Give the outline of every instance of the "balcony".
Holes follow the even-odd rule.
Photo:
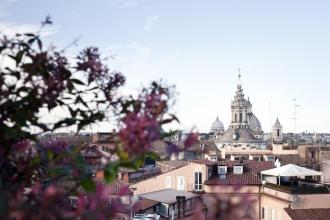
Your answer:
[[[330,192],[330,187],[322,184],[316,183],[314,183],[310,181],[297,181],[297,183],[295,184],[288,184],[280,185],[269,183],[265,183],[265,188],[267,188],[285,193],[287,193],[293,195],[298,195],[317,194],[329,194]]]

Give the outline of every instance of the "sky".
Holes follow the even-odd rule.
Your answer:
[[[36,30],[44,16],[50,15],[55,24],[45,31],[46,41],[62,49],[78,37],[78,46],[70,49],[69,53],[74,54],[86,46],[99,46],[104,56],[115,57],[109,61],[109,69],[122,71],[127,77],[126,91],[133,92],[152,81],[163,79],[166,83],[176,85],[176,104],[173,109],[181,121],[179,128],[189,130],[193,128],[201,132],[208,132],[217,115],[227,128],[230,122],[230,104],[236,89],[238,68],[241,67],[242,83],[245,95],[249,97],[252,104],[252,110],[259,119],[264,131],[269,131],[277,116],[283,126],[284,132],[294,131],[294,123],[293,119],[294,105],[293,99],[298,100],[296,131],[323,132],[330,132],[330,100],[329,95],[330,73],[330,1],[310,0],[156,0],[97,0],[93,1],[81,0],[0,0],[0,32],[10,34],[17,32]],[[108,125],[99,125],[97,130],[110,129]]]

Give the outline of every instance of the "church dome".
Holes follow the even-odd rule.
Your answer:
[[[262,131],[262,129],[261,124],[257,117],[251,112],[248,116],[248,122],[249,126],[252,131]]]
[[[215,121],[212,124],[210,132],[214,133],[215,134],[224,132],[224,126],[222,122],[220,121],[218,117],[217,117]]]
[[[232,130],[234,129],[230,127],[231,128],[227,129],[223,135],[220,140],[220,143],[260,143],[260,140],[256,139],[249,129],[245,128],[240,128],[236,130]]]

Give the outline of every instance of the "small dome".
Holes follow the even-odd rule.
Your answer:
[[[220,133],[224,132],[224,126],[222,122],[220,121],[218,117],[216,119],[212,124],[210,132],[214,133],[217,134],[215,133]]]
[[[251,112],[248,116],[248,122],[249,126],[252,131],[262,131],[262,129],[261,124],[257,117]]]

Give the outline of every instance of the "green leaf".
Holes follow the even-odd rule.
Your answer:
[[[151,152],[147,152],[145,155],[145,156],[150,158],[154,160],[159,160],[160,158],[160,157],[157,153],[153,152],[149,151]]]
[[[16,60],[15,58],[16,62],[16,65],[18,65],[21,61],[23,57],[24,53],[24,51],[22,50],[20,51],[16,54]]]
[[[69,110],[72,117],[76,117],[77,113],[78,112],[74,110],[69,106],[67,106]]]
[[[24,35],[26,36],[33,37],[36,35],[32,33],[25,33]]]
[[[70,80],[72,81],[72,82],[79,85],[84,85],[86,84],[81,81],[77,79],[74,78]]]
[[[106,183],[110,183],[116,179],[118,170],[118,166],[113,164],[110,164],[106,166],[104,170],[104,176]]]
[[[178,131],[179,130],[173,130],[175,131],[163,132],[161,134],[161,139],[164,139],[165,138],[174,136]]]
[[[30,39],[26,42],[31,45],[32,45],[36,39],[35,37]]]
[[[52,161],[54,157],[54,153],[50,150],[48,150],[47,153],[47,157],[49,161]]]
[[[88,192],[95,192],[96,188],[94,181],[92,179],[85,176],[81,178],[80,183],[84,190]]]
[[[76,103],[80,103],[83,104],[87,109],[88,107],[88,106],[86,102],[80,97],[82,96],[77,96],[76,101]]]
[[[42,41],[38,38],[37,37],[37,41],[39,49],[42,50]]]
[[[0,46],[0,53],[8,47],[5,46]]]

